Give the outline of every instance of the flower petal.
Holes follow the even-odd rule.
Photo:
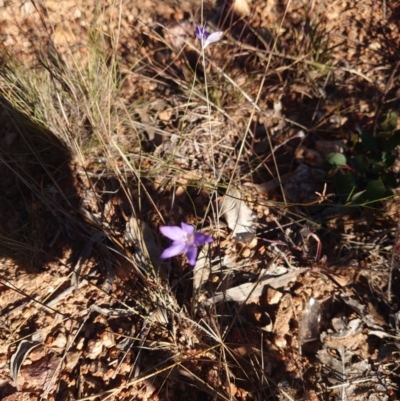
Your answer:
[[[183,229],[177,226],[161,226],[160,228],[160,232],[165,236],[170,239],[176,241],[182,241],[186,236],[186,232],[182,230]]]
[[[200,40],[202,40],[203,36],[202,32],[202,28],[199,26],[197,24],[195,29],[196,37]]]
[[[222,30],[208,35],[205,39],[206,39],[203,44],[203,49],[205,49],[208,45],[218,41],[220,40],[223,34]]]
[[[160,257],[163,259],[169,258],[174,256],[178,255],[184,251],[186,247],[185,243],[178,241],[174,241],[171,246],[164,250],[162,253]]]
[[[196,262],[197,253],[197,249],[194,245],[190,245],[186,247],[185,252],[186,255],[188,259],[190,265],[195,266]]]
[[[193,234],[194,232],[194,226],[192,225],[187,224],[182,222],[181,224],[182,230],[183,231],[188,234]]]
[[[206,243],[212,243],[214,239],[209,236],[202,233],[195,233],[194,236],[194,243],[196,246],[200,246],[205,244]]]
[[[202,31],[202,38],[203,40],[207,40],[210,35],[206,30],[205,25]]]

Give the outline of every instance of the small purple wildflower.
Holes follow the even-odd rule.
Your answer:
[[[223,32],[222,31],[218,31],[210,34],[206,31],[205,24],[203,28],[197,25],[196,26],[195,32],[197,37],[201,42],[202,43],[202,47],[204,50],[207,46],[220,40],[223,34]]]
[[[185,223],[181,223],[181,227],[175,226],[163,226],[159,228],[162,234],[173,241],[172,245],[163,251],[160,258],[164,259],[172,257],[184,252],[188,259],[190,265],[195,266],[197,255],[197,247],[205,244],[213,242],[212,238],[202,233],[194,232],[194,227]]]

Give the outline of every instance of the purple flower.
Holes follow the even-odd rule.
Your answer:
[[[203,50],[204,49],[210,44],[216,42],[220,40],[223,34],[223,32],[222,31],[218,31],[210,34],[206,31],[205,26],[205,24],[203,28],[197,25],[195,31],[197,38],[201,41],[202,45]]]
[[[196,247],[204,244],[214,242],[212,238],[202,233],[194,232],[194,227],[185,223],[181,223],[181,227],[175,226],[163,226],[159,228],[162,234],[173,241],[171,246],[163,251],[161,258],[163,259],[172,257],[184,252],[189,260],[189,264],[193,266],[196,264],[197,251]]]

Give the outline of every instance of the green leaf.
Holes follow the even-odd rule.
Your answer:
[[[374,152],[376,152],[378,149],[378,143],[372,132],[366,131],[361,134],[362,144],[365,151]]]
[[[393,150],[398,146],[400,145],[400,130],[396,130],[391,136],[386,143],[385,150],[385,151],[389,152]]]
[[[362,174],[367,172],[369,170],[370,164],[368,159],[365,155],[361,154],[358,154],[355,158],[355,169],[356,169],[358,173]]]
[[[369,200],[377,200],[381,199],[385,196],[386,190],[385,186],[381,180],[371,180],[373,181],[369,181],[366,187],[366,198]]]
[[[338,195],[341,195],[346,197],[347,199],[348,194],[355,190],[356,187],[354,175],[348,172],[344,174],[337,174],[333,179],[334,184]]]
[[[382,161],[378,161],[373,159],[371,161],[370,159],[371,165],[371,173],[374,174],[376,175],[374,176],[379,176],[381,173],[385,171],[385,167]]]
[[[364,153],[365,150],[363,144],[361,142],[357,142],[354,147],[354,153],[356,154],[360,154]]]
[[[396,174],[392,172],[387,172],[381,176],[381,178],[385,185],[387,189],[390,188],[397,188],[398,186],[398,179],[397,174]]]
[[[356,147],[358,143],[359,145],[360,135],[357,131],[357,133],[354,133],[351,137],[351,141],[350,141],[352,146],[355,147]]]
[[[389,152],[383,152],[382,155],[382,161],[386,169],[392,167],[396,159],[396,157]]]
[[[394,130],[397,126],[397,122],[398,118],[397,113],[393,112],[391,112],[387,114],[385,119],[381,126],[384,131],[390,131]]]
[[[344,167],[347,163],[346,157],[343,154],[339,153],[331,153],[327,155],[326,160],[329,164],[335,167],[339,168]]]

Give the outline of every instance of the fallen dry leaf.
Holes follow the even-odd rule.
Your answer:
[[[229,228],[233,231],[232,234],[234,239],[239,242],[251,242],[254,238],[256,231],[254,222],[255,220],[255,215],[251,209],[246,204],[243,199],[242,193],[238,190],[230,187],[220,202],[220,214],[226,221]]]
[[[16,387],[18,388],[18,377],[22,364],[29,353],[36,347],[41,344],[41,341],[32,341],[22,340],[19,345],[16,351],[12,356],[10,362],[10,371]]]
[[[319,338],[319,326],[321,315],[321,310],[319,302],[315,298],[310,298],[310,299],[304,312],[302,318],[300,322],[299,331],[298,337],[300,346],[308,342],[311,342]]]
[[[225,292],[218,293],[213,297],[208,299],[205,303],[210,304],[218,303],[224,301],[232,301],[241,302],[245,301],[250,297],[254,298],[259,296],[263,293],[265,285],[268,285],[276,289],[283,287],[288,283],[306,270],[306,268],[298,268],[283,274],[275,276],[267,274],[254,283],[246,283],[230,289]]]

